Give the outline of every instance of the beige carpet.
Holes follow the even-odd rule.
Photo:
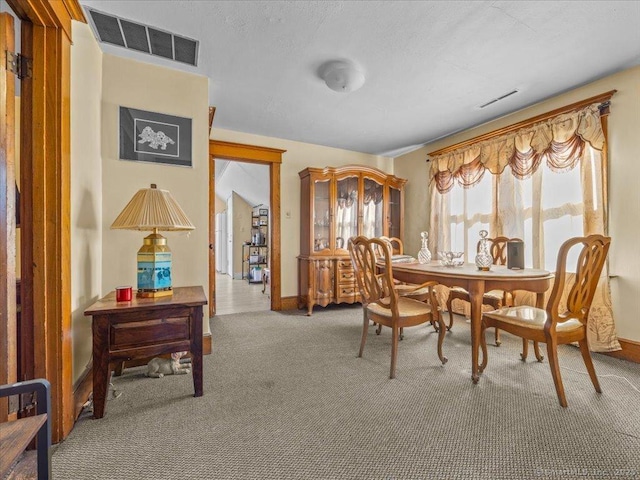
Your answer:
[[[205,396],[194,399],[191,375],[145,378],[144,367],[130,369],[113,381],[121,396],[108,402],[105,418],[96,421],[85,411],[67,440],[56,447],[52,460],[54,479],[354,479],[409,480],[432,479],[525,479],[640,478],[640,392],[640,366],[594,353],[595,364],[604,393],[596,394],[584,369],[578,349],[563,346],[560,359],[569,408],[559,407],[547,362],[520,362],[520,341],[504,333],[502,347],[489,346],[489,364],[478,385],[471,384],[469,326],[460,318],[444,342],[448,363],[442,367],[436,353],[437,336],[428,325],[407,329],[400,345],[396,380],[388,379],[391,334],[388,328],[378,337],[371,327],[363,359],[356,358],[361,332],[361,308],[345,307],[316,308],[310,318],[299,312],[226,315],[212,319],[213,353],[204,362]]]

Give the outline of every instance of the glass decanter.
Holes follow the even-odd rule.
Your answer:
[[[478,269],[482,271],[489,271],[493,263],[493,258],[490,252],[489,241],[486,237],[488,236],[488,232],[485,230],[481,230],[479,233],[481,238],[479,243],[478,252],[475,258],[475,263]]]
[[[420,264],[426,264],[431,262],[432,255],[428,247],[428,232],[424,231],[425,232],[421,232],[421,236],[422,240],[421,248],[418,253],[418,260]]]

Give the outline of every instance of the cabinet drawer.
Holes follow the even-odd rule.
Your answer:
[[[338,297],[348,297],[355,296],[359,293],[355,285],[350,286],[348,285],[342,285],[338,287]]]
[[[338,283],[354,283],[355,281],[355,273],[352,268],[351,270],[339,270],[338,273],[337,277],[338,279]]]
[[[190,318],[187,316],[160,319],[144,320],[113,325],[110,331],[110,351],[120,350],[135,347],[141,347],[147,345],[155,345],[183,340],[188,340],[190,337]]]
[[[337,264],[338,269],[348,269],[353,270],[353,268],[352,264],[350,260],[339,260],[338,259]]]

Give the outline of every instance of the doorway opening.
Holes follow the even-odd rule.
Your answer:
[[[269,310],[281,311],[281,280],[280,201],[280,166],[285,150],[214,140],[210,140],[209,152],[210,156],[209,195],[209,229],[210,247],[209,263],[210,307],[209,312],[210,318],[217,313],[217,303],[222,294],[217,292],[216,247],[216,161],[227,160],[239,165],[252,164],[268,166],[269,189],[268,212],[264,217],[260,215],[260,205],[251,205],[252,211],[257,213],[258,228],[263,217],[269,226],[263,231],[264,241],[254,235],[262,231],[253,229],[253,217],[247,219],[245,232],[239,232],[243,242],[249,240],[249,247],[245,247],[245,254],[240,253],[240,258],[245,257],[247,263],[239,268],[240,282],[246,268],[251,276],[251,267],[260,267],[260,284],[265,265],[268,264],[268,275],[261,287],[254,290],[269,299]],[[256,247],[266,245],[268,249],[267,258],[260,259],[260,249],[252,251],[250,247]],[[238,272],[236,265],[231,272]],[[249,277],[246,281],[249,288]],[[252,260],[251,255],[256,255]]]
[[[267,289],[271,246],[269,242],[270,217],[269,165],[220,159],[215,158],[215,184],[216,198],[215,205],[216,227],[215,249],[216,267],[216,315],[264,311],[271,310],[270,293]]]

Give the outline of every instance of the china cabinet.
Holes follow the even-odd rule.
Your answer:
[[[301,242],[298,260],[298,308],[307,308],[307,314],[311,315],[314,305],[326,306],[332,303],[354,303],[360,300],[353,269],[347,248],[349,238],[359,235],[370,237],[385,236],[403,238],[403,208],[405,179],[399,178],[372,167],[360,165],[350,165],[341,167],[309,168],[299,172],[301,183]]]

